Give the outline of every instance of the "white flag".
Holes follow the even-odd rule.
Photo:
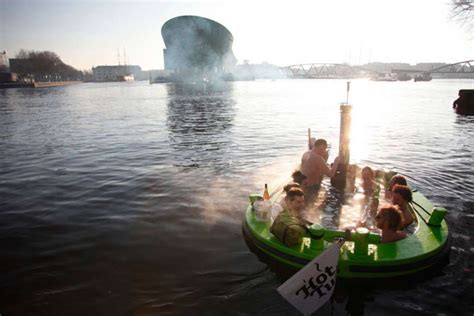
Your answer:
[[[332,295],[336,282],[336,273],[340,247],[339,243],[335,242],[332,246],[325,251],[319,256],[314,259],[284,283],[276,290],[289,302],[301,312],[305,315],[309,315],[325,304]]]

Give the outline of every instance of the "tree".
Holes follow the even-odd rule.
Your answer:
[[[62,62],[60,58],[56,53],[49,51],[27,51],[22,49],[16,54],[16,58],[22,60],[21,64],[21,68],[18,72],[25,74],[31,74],[35,76],[35,78],[42,79],[47,78],[55,80],[70,80],[82,78],[82,73],[74,68]]]
[[[463,25],[467,26],[469,28],[474,28],[474,2],[471,0],[452,0],[451,5],[452,17]]]
[[[22,59],[28,59],[30,54],[30,53],[34,52],[32,51],[30,52],[23,49],[19,49],[21,50],[16,54],[15,58]]]

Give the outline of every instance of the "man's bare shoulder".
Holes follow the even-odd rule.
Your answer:
[[[322,156],[321,156],[317,154],[313,155],[315,156],[314,159],[318,164],[326,165],[326,163]]]
[[[311,151],[306,151],[302,156],[302,160],[307,160],[311,158],[312,151],[311,153]]]
[[[306,156],[307,160],[311,160],[314,163],[324,163],[324,159],[318,154],[312,151],[309,151],[305,153],[306,154],[304,155],[309,154]]]

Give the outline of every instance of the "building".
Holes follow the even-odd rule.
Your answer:
[[[231,33],[222,25],[217,22],[206,18],[195,16],[180,16],[168,20],[162,27],[161,32],[166,48],[163,50],[165,70],[172,71],[178,78],[186,78],[199,79],[222,75],[230,72],[236,64],[236,59],[232,51],[233,37]]]
[[[35,65],[32,60],[28,59],[27,59],[10,58],[9,60],[10,68],[11,72],[17,73],[23,76],[30,75],[31,75],[35,72],[37,67],[35,67]]]
[[[130,80],[132,77],[137,80],[143,80],[143,73],[141,67],[134,65],[113,65],[111,66],[98,66],[92,68],[92,77],[93,81],[99,82],[118,81],[123,81]]]
[[[0,71],[7,71],[9,67],[8,64],[8,60],[6,51],[2,51],[4,52],[0,52]]]

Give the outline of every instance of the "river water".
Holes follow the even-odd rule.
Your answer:
[[[45,89],[18,89],[0,90],[0,263],[0,315],[295,315],[299,314],[275,292],[282,280],[248,249],[242,237],[241,224],[249,193],[262,191],[264,183],[269,183],[270,189],[292,173],[307,145],[307,128],[311,128],[314,136],[326,138],[332,145],[330,161],[337,155],[339,128],[339,103],[346,100],[346,80],[278,80],[227,83],[218,89],[203,91],[163,84],[133,83],[92,83]],[[378,82],[352,80],[350,102],[353,106],[351,152],[352,162],[397,170],[435,204],[448,208],[447,218],[453,239],[450,262],[431,278],[402,287],[343,288],[319,312],[324,315],[369,314],[472,315],[474,311],[474,247],[471,242],[474,236],[474,117],[458,116],[451,108],[459,89],[474,88],[473,80],[434,80],[430,82]]]

